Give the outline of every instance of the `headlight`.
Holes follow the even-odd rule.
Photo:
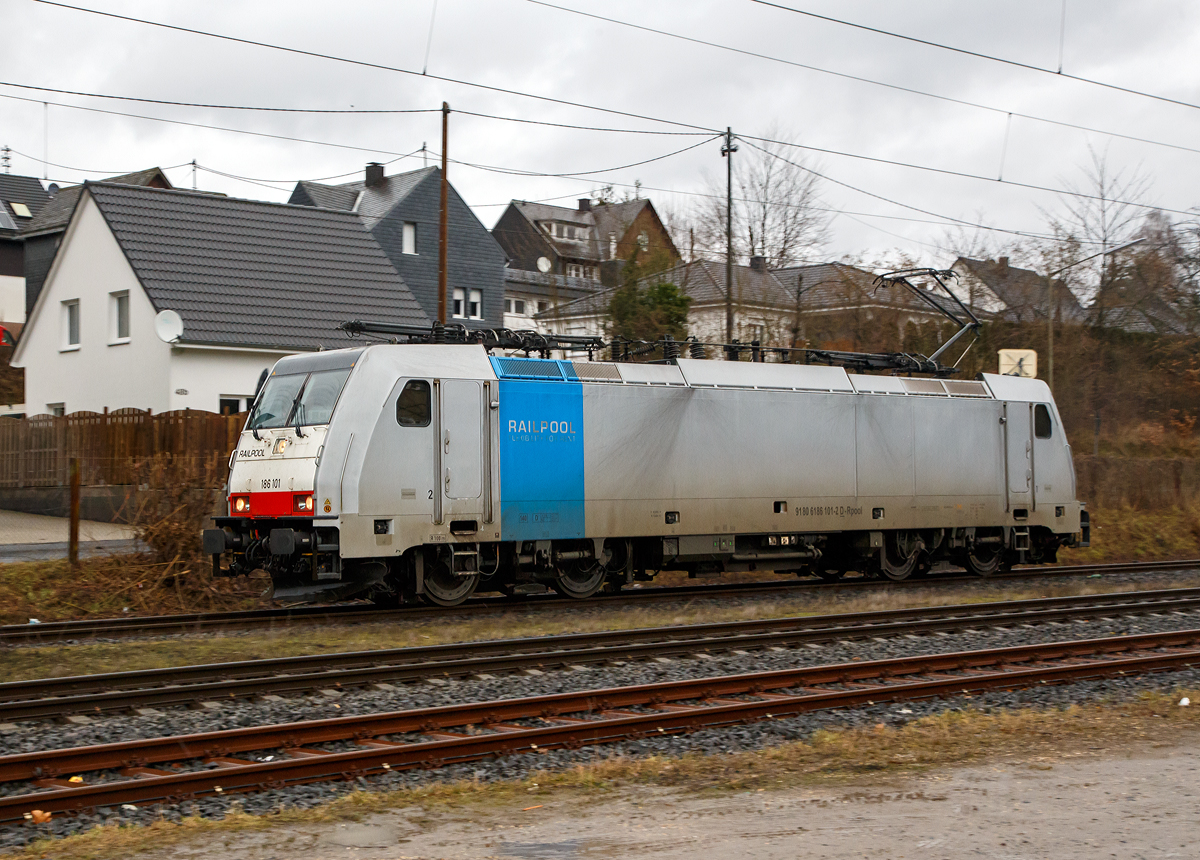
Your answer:
[[[312,494],[300,494],[294,496],[294,512],[309,514],[313,513],[314,505]]]
[[[232,499],[232,508],[235,513],[249,513],[250,509],[250,499],[246,496],[237,496]]]

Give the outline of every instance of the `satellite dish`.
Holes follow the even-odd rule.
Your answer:
[[[999,351],[999,371],[1001,375],[1013,376],[1025,378],[1037,378],[1037,351],[1029,349],[1004,349]]]
[[[47,189],[48,196],[52,198],[57,194],[61,187],[56,183],[50,183]]]
[[[543,256],[538,258],[537,262],[537,266],[540,272],[545,273],[549,273],[552,267],[552,262],[547,258]]]
[[[183,333],[183,321],[178,312],[169,309],[161,311],[156,315],[154,323],[155,332],[159,339],[166,343],[175,343],[180,339]]]

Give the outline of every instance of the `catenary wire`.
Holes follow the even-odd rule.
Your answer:
[[[1006,58],[990,55],[865,25],[831,17],[765,0],[750,0],[758,4],[841,25],[956,53],[1079,82],[1137,96],[1185,107],[1200,110],[1200,105],[1162,95],[1150,93],[1119,85],[1096,80]]]
[[[889,198],[836,179],[811,168],[795,162],[754,143],[754,139],[748,139],[739,135],[739,138],[753,148],[794,167],[809,173],[831,183],[894,205],[934,217],[944,219],[960,225],[1030,238],[1049,238],[1043,235],[994,227],[949,216],[943,215]]]
[[[375,63],[330,55],[168,24],[62,3],[55,0],[32,0],[41,4],[244,44],[404,74],[420,76],[417,72]],[[874,162],[998,184],[1002,184],[1061,195],[1092,199],[1100,198],[1080,192],[1006,180],[847,152],[755,137],[753,139]],[[543,101],[705,131],[711,134],[721,134],[720,130],[707,128],[697,125],[577,102],[433,75],[429,78]],[[1110,201],[1148,209],[1192,217],[1194,212],[1126,201]],[[0,95],[0,97],[15,98],[21,97]],[[364,150],[376,153],[384,150]],[[101,110],[93,108],[79,108],[86,110]],[[182,123],[207,127],[200,124]],[[42,100],[22,99],[37,102]],[[264,133],[242,132],[252,134]]]
[[[1011,110],[968,100],[944,95],[804,63],[634,23],[539,0],[526,0],[533,4],[653,34],[815,72],[959,105],[1033,121],[1125,140],[1200,154],[1200,148],[1162,141]]]
[[[135,102],[167,106],[252,112],[276,112],[302,114],[335,115],[441,114],[442,108],[398,109],[366,109],[290,108],[269,106],[235,105],[160,99],[55,88],[0,80],[0,86],[90,98]],[[501,121],[578,130],[631,134],[678,136],[701,136],[717,132],[697,131],[675,131],[617,128],[574,124],[505,116],[454,108],[453,113]]]
[[[646,121],[660,123],[708,133],[719,133],[719,130],[684,122],[639,114],[629,111],[589,104],[470,81],[431,74],[425,74],[408,69],[253,40],[160,22],[48,0],[32,0],[44,5],[136,23],[258,47],[266,48],[313,58],[329,60],[463,86],[555,104],[600,112]]]
[[[165,118],[79,105],[75,105],[0,93],[1,98],[39,104],[45,104],[68,109],[133,118],[169,124],[173,124],[238,134],[352,150],[364,152],[399,156],[404,154],[380,148],[373,148],[291,136],[233,128],[176,119]]]

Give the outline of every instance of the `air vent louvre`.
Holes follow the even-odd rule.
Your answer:
[[[562,380],[563,376],[558,362],[553,360],[513,357],[494,357],[492,361],[498,375],[503,378],[543,379]]]
[[[616,365],[611,364],[584,362],[571,362],[574,374],[579,380],[621,382],[622,378]]]

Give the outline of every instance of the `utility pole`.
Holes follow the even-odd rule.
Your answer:
[[[448,236],[448,179],[447,174],[448,154],[448,120],[450,109],[447,102],[443,102],[442,111],[442,138],[439,231],[438,286],[439,291],[438,306],[438,322],[444,325],[446,321],[447,301],[447,258]]]
[[[734,332],[734,321],[732,291],[733,287],[732,191],[732,155],[738,148],[733,143],[731,127],[727,127],[724,144],[721,149],[721,155],[727,159],[727,200],[726,223],[726,277],[725,292],[726,314],[725,337],[726,343],[732,343]]]

